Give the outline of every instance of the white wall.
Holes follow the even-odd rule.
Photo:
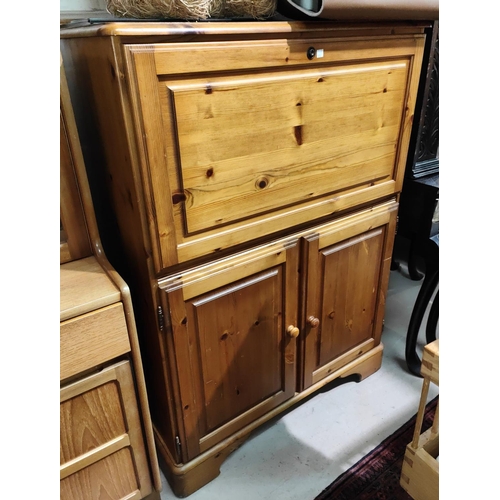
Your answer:
[[[101,11],[106,10],[106,0],[60,0],[60,12],[75,11]]]

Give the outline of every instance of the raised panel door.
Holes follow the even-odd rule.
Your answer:
[[[307,280],[304,315],[302,322],[304,345],[304,388],[314,384],[373,348],[380,342],[383,312],[393,238],[397,204],[391,203],[372,211],[321,227],[306,237],[305,254],[307,273]]]
[[[176,368],[179,384],[184,434],[182,441],[186,444],[187,458],[192,458],[254,421],[295,394],[296,364],[296,336],[298,292],[298,245],[296,241],[287,244],[275,244],[217,264],[191,271],[161,283],[164,307],[168,309],[168,335],[173,335]]]

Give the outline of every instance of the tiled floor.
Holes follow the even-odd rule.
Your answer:
[[[398,271],[391,271],[386,307],[385,325],[382,339],[384,346],[383,364],[380,370],[360,383],[351,382],[315,396],[257,431],[222,464],[220,476],[190,496],[190,500],[312,500],[339,475],[351,466],[409,419],[417,410],[423,380],[408,373],[404,360],[405,336],[412,308],[421,283],[410,280]],[[175,498],[165,478],[161,500],[171,500]],[[431,386],[429,400],[438,393],[438,387]]]

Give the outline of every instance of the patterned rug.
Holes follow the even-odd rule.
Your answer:
[[[413,438],[416,414],[411,419],[352,467],[340,476],[329,486],[318,495],[314,500],[413,500],[399,484],[401,471],[406,446]],[[426,430],[432,425],[434,413],[438,400],[438,396],[431,401],[427,405],[421,432]]]

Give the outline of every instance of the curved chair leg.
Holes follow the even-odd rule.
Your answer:
[[[416,244],[412,242],[410,247],[407,264],[408,264],[408,273],[411,280],[416,281],[420,281],[425,275],[419,270],[417,265],[419,252],[417,251]]]
[[[436,294],[430,310],[426,327],[426,342],[430,343],[436,340],[436,334],[437,326],[439,315],[439,290]]]
[[[426,274],[415,303],[411,316],[407,333],[405,353],[406,361],[409,371],[415,375],[420,376],[421,361],[416,351],[416,347],[418,335],[425,312],[435,290],[439,282],[439,274],[437,270]]]

